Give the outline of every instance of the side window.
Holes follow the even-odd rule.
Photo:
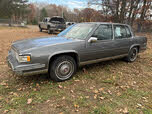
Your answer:
[[[45,19],[44,17],[43,22],[46,22],[46,18]]]
[[[92,37],[97,37],[99,41],[100,40],[111,40],[113,38],[112,25],[100,25],[93,35]]]
[[[127,36],[127,38],[130,38],[132,35],[128,26],[124,27],[126,28]]]
[[[114,26],[115,39],[120,39],[127,38],[127,32],[125,26],[116,26],[118,25]]]
[[[48,21],[47,17],[45,22],[49,22]]]

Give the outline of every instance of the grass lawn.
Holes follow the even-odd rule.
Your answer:
[[[148,48],[146,52],[140,54],[136,62],[132,63],[128,63],[121,60],[114,60],[91,65],[85,66],[79,69],[75,76],[70,80],[60,83],[56,83],[49,79],[47,74],[43,75],[29,76],[17,76],[13,75],[6,65],[6,61],[2,64],[0,64],[1,71],[0,72],[0,76],[7,76],[0,80],[0,113],[58,113],[62,114],[81,113],[99,114],[104,113],[134,113],[152,114],[152,34],[146,33],[148,34],[143,33],[138,35],[146,35],[148,38]],[[2,71],[4,65],[7,70]],[[6,56],[8,54],[3,54]]]

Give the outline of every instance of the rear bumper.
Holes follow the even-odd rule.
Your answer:
[[[62,31],[66,28],[50,28],[50,30],[55,31]]]
[[[19,75],[25,75],[23,76],[28,75],[32,75],[46,73],[49,71],[46,69],[45,70],[45,66],[46,65],[37,63],[35,64],[19,64],[17,60],[16,61],[15,56],[14,58],[10,52],[9,53],[9,54],[7,58],[7,61],[8,65],[13,72],[14,74]]]

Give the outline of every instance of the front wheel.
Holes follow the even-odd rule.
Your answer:
[[[74,74],[76,71],[76,63],[74,59],[70,56],[63,55],[65,56],[60,56],[54,60],[54,61],[50,63],[50,70],[49,68],[50,72],[49,71],[50,75],[50,76],[53,80],[58,82],[67,80],[71,78]]]
[[[138,53],[138,49],[139,48],[135,47],[131,49],[127,57],[126,58],[127,61],[129,62],[133,62],[137,59]]]

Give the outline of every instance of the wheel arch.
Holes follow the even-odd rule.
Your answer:
[[[140,50],[140,45],[139,44],[135,44],[131,46],[129,50],[129,52],[132,48],[137,47],[138,51],[139,54]]]
[[[55,53],[50,56],[49,55],[48,62],[48,69],[49,69],[51,62],[57,58],[58,57],[63,55],[67,55],[73,57],[76,62],[78,68],[80,62],[78,53],[75,51],[67,51],[65,52],[61,52]]]

